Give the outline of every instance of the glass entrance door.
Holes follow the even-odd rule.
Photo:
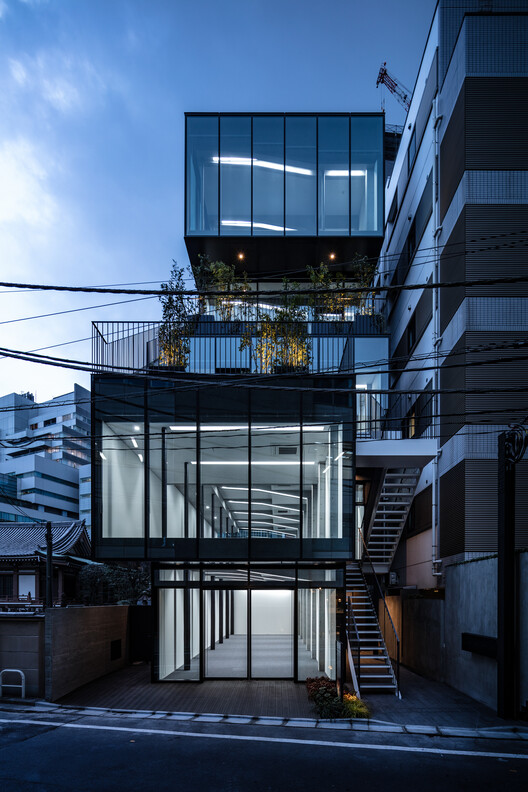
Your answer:
[[[205,678],[247,678],[247,598],[248,594],[247,590],[213,589],[203,591],[204,659],[204,666]]]
[[[257,590],[250,591],[251,603],[251,678],[294,678],[294,650],[293,646],[294,630],[294,591],[289,589]]]

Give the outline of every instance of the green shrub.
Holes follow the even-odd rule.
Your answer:
[[[353,694],[345,693],[343,697],[343,704],[347,713],[346,717],[357,718],[370,718],[370,711],[366,703]]]
[[[322,677],[308,678],[306,684],[309,699],[313,701],[318,717],[325,719],[354,718],[370,718],[370,713],[369,708],[363,701],[353,694],[345,693],[342,700],[338,699],[336,683],[326,677]]]

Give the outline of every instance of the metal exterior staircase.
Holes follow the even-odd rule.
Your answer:
[[[387,573],[390,569],[414,496],[420,476],[420,469],[413,468],[409,469],[386,469],[378,498],[372,516],[366,539],[369,556],[373,567],[373,571],[377,573]]]
[[[357,631],[357,654],[359,668],[355,668],[359,686],[361,692],[393,693],[399,695],[398,687],[391,660],[388,654],[380,628],[376,612],[364,577],[358,562],[347,563],[346,580],[347,606],[347,630],[350,643],[356,645],[356,629]]]

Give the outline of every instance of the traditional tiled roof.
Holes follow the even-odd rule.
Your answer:
[[[25,560],[41,558],[46,552],[46,523],[24,523],[0,522],[0,561],[11,560]],[[90,543],[84,520],[51,522],[53,541],[53,555],[74,555],[80,557],[90,557]]]

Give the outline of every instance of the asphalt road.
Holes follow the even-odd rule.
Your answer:
[[[45,792],[112,790],[170,792],[259,792],[281,790],[312,790],[348,792],[387,790],[391,792],[431,792],[524,790],[528,788],[528,740],[468,739],[346,732],[330,729],[268,727],[178,723],[174,721],[115,717],[68,716],[63,714],[0,712],[0,789],[4,792]]]

